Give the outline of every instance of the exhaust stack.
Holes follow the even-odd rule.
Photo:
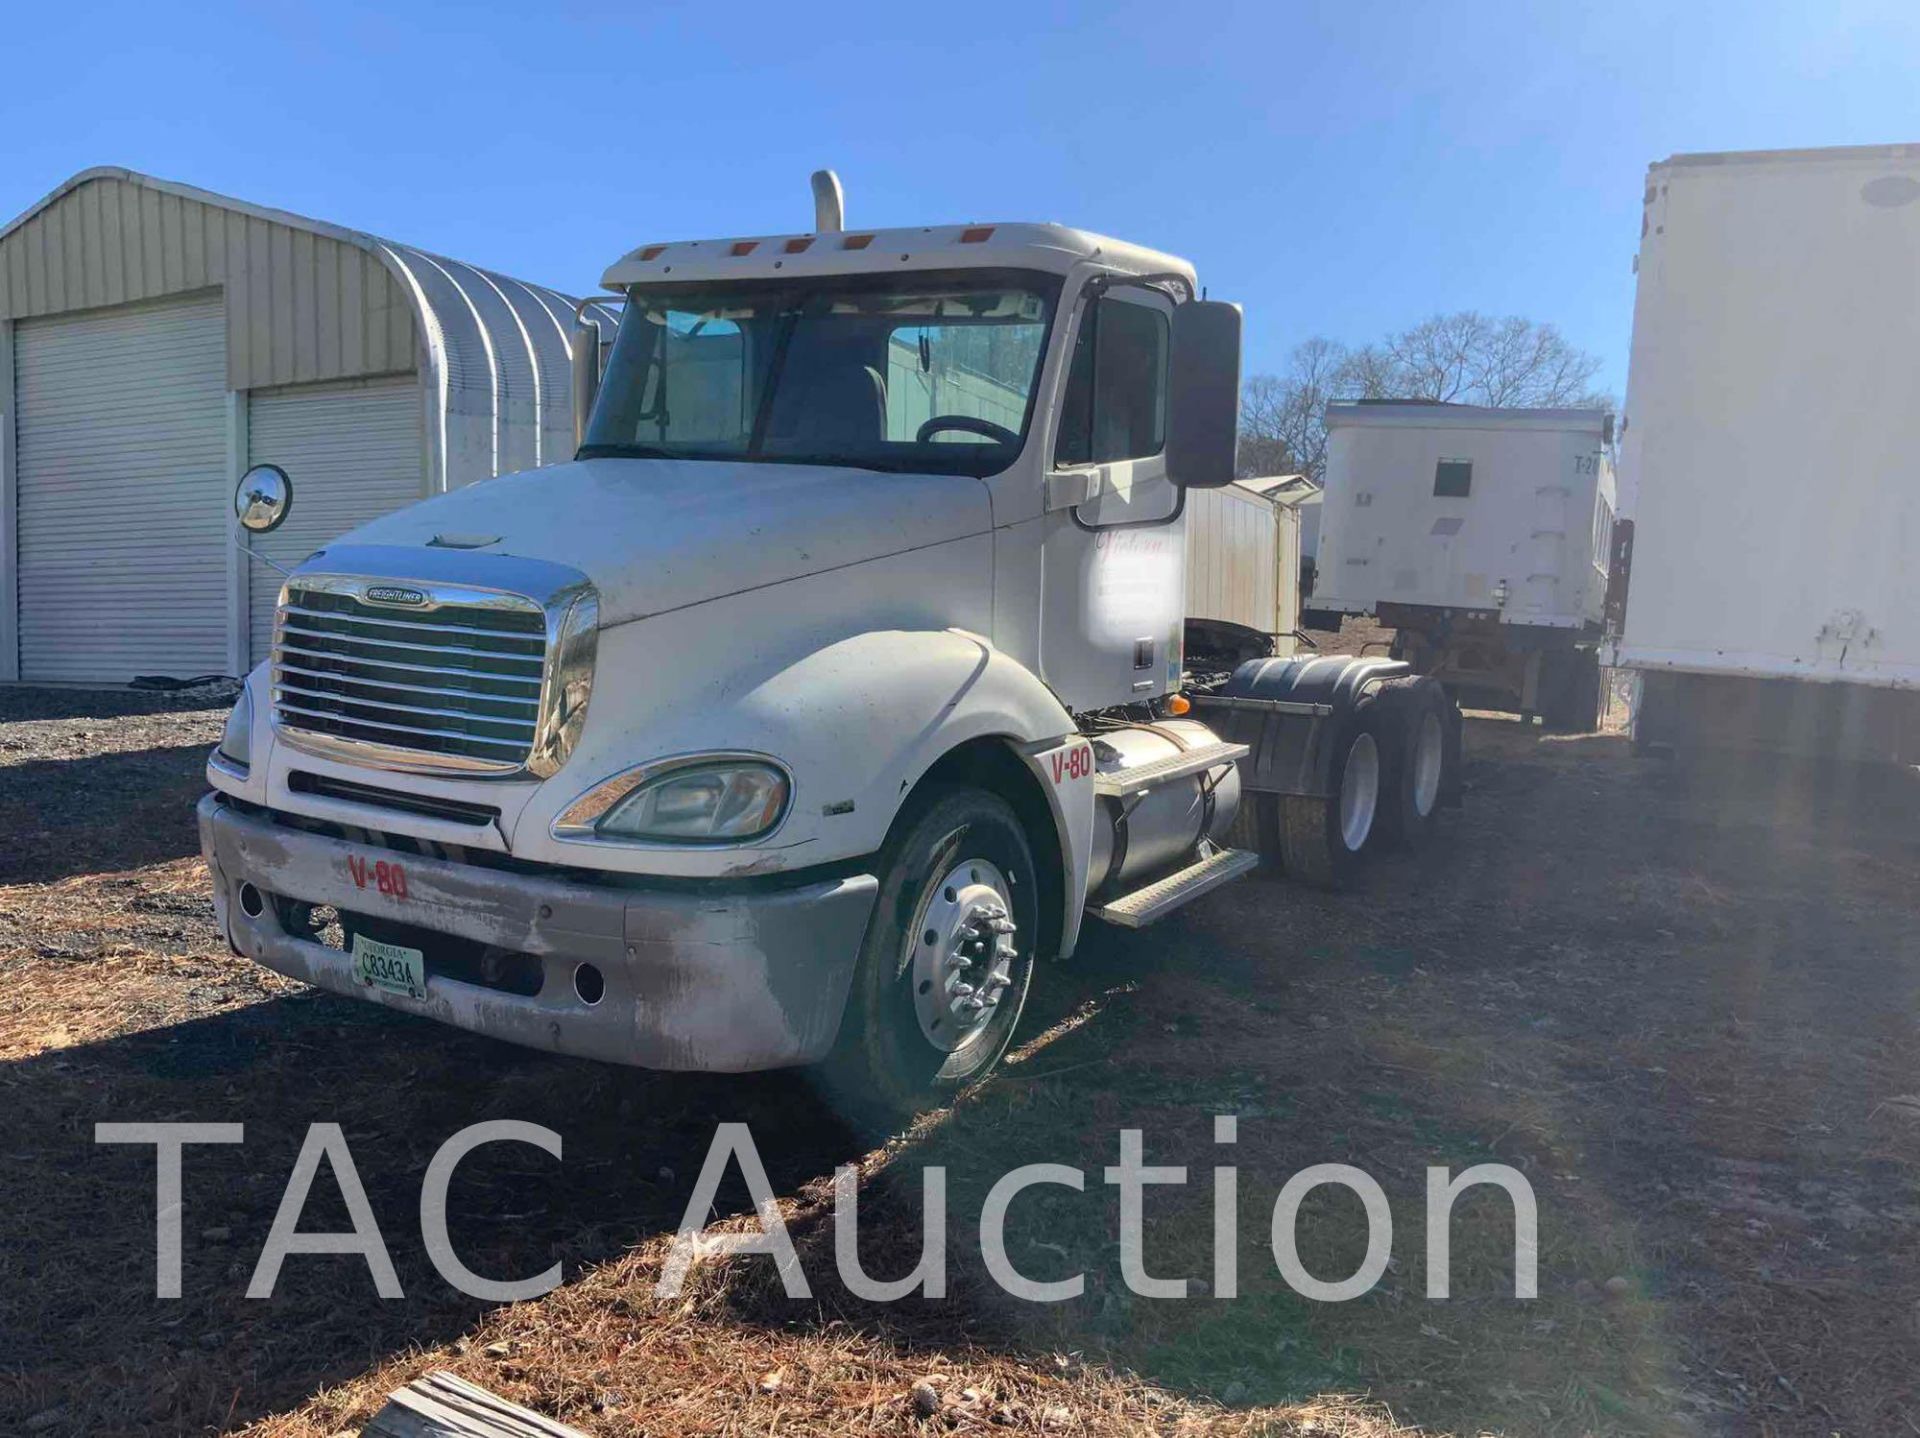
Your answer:
[[[822,234],[840,232],[844,227],[844,192],[837,176],[830,168],[812,172],[811,181],[815,212],[815,232]]]

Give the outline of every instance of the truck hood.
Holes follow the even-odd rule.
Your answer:
[[[441,569],[452,548],[556,562],[584,572],[599,590],[602,624],[617,623],[981,533],[991,528],[991,504],[984,482],[968,476],[901,474],[825,466],[606,458],[578,461],[489,479],[397,511],[341,537],[339,544],[433,547]]]

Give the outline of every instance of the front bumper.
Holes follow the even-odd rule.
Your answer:
[[[294,828],[210,794],[198,806],[202,848],[212,876],[217,916],[235,950],[295,979],[498,1038],[564,1054],[665,1070],[746,1071],[807,1063],[824,1057],[833,1044],[878,886],[874,876],[857,875],[775,890],[711,887],[668,890],[589,884],[384,850]],[[413,999],[356,983],[349,954],[286,931],[275,899],[323,905],[536,957],[544,974],[538,994],[522,996],[428,972],[426,998]],[[405,866],[404,898],[353,877],[379,858]],[[605,994],[591,1005],[577,995],[572,973],[581,962],[597,967]],[[241,886],[252,885],[264,901],[243,906]]]

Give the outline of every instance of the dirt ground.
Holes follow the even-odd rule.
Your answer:
[[[1074,960],[1042,974],[1016,1061],[979,1094],[878,1150],[858,1140],[794,1078],[663,1076],[548,1058],[308,991],[228,954],[214,933],[189,812],[223,709],[213,700],[0,690],[0,1432],[75,1435],[241,1432],[307,1438],[357,1431],[387,1390],[442,1366],[597,1435],[979,1432],[1386,1435],[1397,1432],[1847,1434],[1920,1433],[1920,1059],[1920,785],[1910,773],[1851,776],[1639,760],[1617,733],[1559,738],[1495,717],[1468,722],[1468,801],[1425,854],[1383,858],[1338,897],[1261,879],[1233,886],[1142,934],[1094,929]],[[1310,1303],[1280,1282],[1269,1247],[1271,1203],[1286,1177],[1315,1163],[1353,1163],[1377,1178],[1392,1204],[1392,1262],[1381,1285],[1348,1303]],[[799,1247],[812,1298],[788,1299],[766,1257],[705,1261],[674,1300],[652,1289],[718,1121],[747,1121]],[[295,1254],[270,1300],[244,1291],[311,1122],[340,1123],[406,1296],[380,1300],[361,1257]],[[1214,1277],[1212,1168],[1238,1167],[1240,1297],[1134,1298],[1120,1279],[1115,1191],[1101,1181],[1123,1127],[1143,1129],[1148,1162],[1188,1167],[1188,1185],[1148,1189],[1146,1267],[1157,1276]],[[420,1177],[441,1140],[490,1117],[533,1120],[563,1135],[564,1159],[497,1144],[464,1162],[449,1197],[456,1251],[480,1274],[524,1277],[560,1260],[564,1283],[546,1298],[494,1308],[457,1295],[431,1268],[418,1228]],[[905,1272],[919,1255],[922,1169],[945,1166],[951,1279],[947,1299],[864,1304],[835,1277],[829,1184],[836,1164],[861,1168],[861,1257],[877,1277]],[[1496,1190],[1474,1189],[1455,1211],[1452,1298],[1426,1297],[1424,1174],[1484,1162],[1517,1166],[1538,1195],[1540,1297],[1513,1298],[1511,1211]],[[186,1152],[184,1297],[155,1299],[153,1151],[93,1143],[96,1122],[243,1122],[245,1143]],[[981,1275],[977,1220],[987,1186],[1015,1164],[1046,1161],[1084,1170],[1086,1190],[1031,1189],[1009,1220],[1009,1256],[1035,1279],[1087,1273],[1084,1295],[1052,1306],[1014,1302]],[[1300,1259],[1322,1278],[1352,1272],[1365,1245],[1358,1202],[1322,1187],[1300,1209]],[[302,1228],[345,1229],[346,1209],[323,1171]],[[1220,1114],[1238,1116],[1238,1142],[1214,1143]],[[722,1209],[745,1213],[745,1188],[726,1187]]]

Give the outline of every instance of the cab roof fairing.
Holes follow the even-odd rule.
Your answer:
[[[602,287],[615,292],[646,283],[736,281],[846,276],[881,272],[897,266],[923,271],[971,268],[1026,269],[1067,276],[1085,264],[1129,274],[1178,274],[1197,285],[1193,267],[1175,256],[1056,224],[1015,223],[898,228],[715,239],[644,245],[631,251],[604,272]]]

